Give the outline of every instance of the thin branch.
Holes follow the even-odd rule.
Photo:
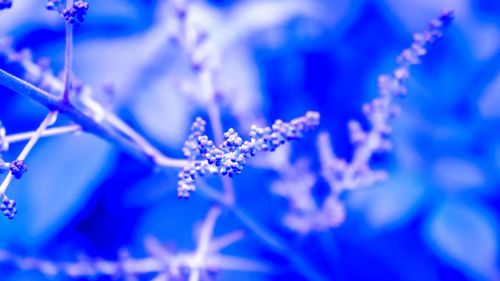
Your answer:
[[[57,118],[58,112],[56,111],[52,111],[50,112],[49,112],[40,125],[33,136],[30,139],[17,158],[17,160],[25,160],[25,159],[34,146],[38,141],[40,138],[42,134],[47,128],[49,126],[55,122]]]
[[[211,240],[212,240],[213,233],[217,219],[221,213],[221,209],[218,207],[212,207],[209,211],[202,227],[196,251],[192,260],[194,267],[191,271],[189,281],[198,281],[200,277],[200,269],[204,263],[204,260],[209,249]]]
[[[223,132],[221,116],[220,110],[213,97],[212,98],[207,107],[208,114],[215,140],[219,144],[223,142]],[[222,177],[221,180],[224,191],[224,195],[226,203],[231,206],[235,204],[235,194],[234,189],[233,182],[230,178],[226,177]]]
[[[150,164],[157,166],[181,168],[187,165],[187,160],[172,159],[162,154],[156,149],[150,149],[154,147],[143,139],[141,143],[137,143],[137,139],[135,135],[128,134],[115,127],[117,117],[113,117],[110,121],[106,119],[98,122],[93,118],[85,114],[80,110],[71,104],[63,102],[60,98],[50,94],[39,88],[0,69],[0,84],[43,105],[51,111],[58,111],[62,114],[66,115],[82,128],[83,131],[91,133],[120,147],[138,159]],[[144,147],[144,143],[149,144]]]
[[[68,103],[69,101],[69,95],[71,90],[72,84],[71,78],[72,76],[73,52],[73,25],[68,19],[65,22],[65,54],[64,77],[64,83],[63,102]],[[66,6],[69,10],[73,5],[73,0],[67,0]]]
[[[41,137],[46,137],[60,135],[64,134],[71,133],[81,132],[82,130],[80,126],[78,125],[69,125],[67,126],[63,126],[54,128],[50,128],[46,130],[42,133]],[[28,140],[37,132],[35,131],[29,131],[31,132],[27,132],[21,133],[8,135],[4,138],[9,144],[23,141]]]
[[[57,117],[58,113],[57,111],[50,111],[41,123],[36,131],[32,136],[29,141],[18,156],[16,160],[25,160],[25,159],[39,139],[48,126],[54,123]],[[0,194],[4,194],[12,179],[13,175],[11,171],[10,171],[0,186]]]

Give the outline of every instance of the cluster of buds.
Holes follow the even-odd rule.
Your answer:
[[[75,1],[70,7],[66,7],[66,1],[60,0],[49,0],[47,3],[46,8],[52,11],[56,11],[67,21],[71,24],[79,23],[83,23],[89,8],[89,4],[86,1],[80,0]]]
[[[248,159],[254,156],[261,151],[274,151],[280,146],[284,144],[288,141],[302,138],[303,134],[318,126],[320,117],[319,113],[310,111],[303,116],[295,119],[289,122],[284,122],[280,120],[275,121],[272,126],[263,128],[252,126],[250,134],[250,140],[243,140],[235,130],[231,128],[225,133],[223,142],[218,146],[204,134],[205,122],[199,117],[192,126],[192,132],[185,144],[184,153],[191,161],[189,166],[185,167],[179,174],[178,191],[179,198],[186,198],[190,196],[190,192],[195,191],[195,180],[207,174],[218,174],[231,177],[242,173]],[[193,157],[198,155],[203,159],[196,161]]]
[[[9,164],[9,168],[12,174],[16,179],[20,179],[22,176],[27,170],[27,166],[23,160],[16,159]]]
[[[198,142],[198,138],[204,135],[206,128],[206,121],[199,117],[198,116],[193,124],[192,123],[191,129],[191,133],[186,141],[185,140],[184,146],[182,150],[186,158],[192,160],[196,159],[199,155]]]
[[[0,205],[0,210],[8,219],[12,220],[15,216],[17,214],[16,203],[14,200],[10,200],[5,194],[1,194],[0,197],[1,200]]]
[[[404,83],[409,77],[409,71],[411,66],[419,63],[421,57],[427,53],[427,48],[442,36],[444,28],[449,24],[453,17],[453,11],[444,11],[439,17],[431,21],[426,29],[421,33],[415,34],[411,46],[403,50],[396,60],[397,64],[393,72],[387,75],[379,75],[378,80],[379,95],[363,106],[363,111],[368,121],[366,125],[354,120],[349,121],[348,126],[351,143],[355,146],[353,155],[350,161],[335,155],[331,146],[330,138],[328,133],[323,133],[318,136],[318,152],[321,164],[321,175],[329,185],[330,191],[321,204],[315,203],[312,188],[315,184],[314,179],[304,168],[293,170],[293,166],[283,169],[281,182],[274,183],[273,192],[289,200],[290,209],[283,221],[286,226],[293,230],[303,234],[313,231],[320,231],[337,226],[345,220],[345,207],[341,197],[344,192],[372,186],[388,179],[387,171],[372,169],[370,161],[375,153],[391,151],[392,143],[388,138],[392,131],[388,121],[399,113],[399,108],[394,103],[394,98],[404,96],[408,93]]]

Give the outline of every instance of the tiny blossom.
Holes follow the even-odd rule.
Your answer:
[[[191,133],[188,138],[185,142],[183,149],[183,152],[185,156],[189,159],[196,159],[197,156],[199,156],[198,138],[202,136],[205,133],[206,121],[199,117],[198,116],[193,124],[192,123],[191,129]]]
[[[8,9],[12,7],[12,0],[0,0],[0,10],[7,9]]]
[[[250,140],[243,140],[236,131],[232,128],[225,132],[223,138],[223,142],[218,146],[203,133],[205,126],[205,122],[199,117],[192,126],[192,132],[185,144],[184,151],[185,155],[191,160],[191,164],[187,166],[179,173],[178,190],[178,196],[181,198],[188,198],[191,192],[195,190],[195,180],[207,174],[218,174],[231,177],[241,173],[246,164],[247,160],[261,151],[274,151],[280,146],[284,144],[288,141],[302,138],[304,133],[309,131],[319,125],[320,116],[318,112],[309,111],[304,116],[294,119],[289,122],[284,122],[280,120],[276,120],[272,126],[263,128],[252,125],[250,135]],[[194,161],[193,155],[201,155],[202,161]],[[197,137],[197,143],[193,140]]]
[[[48,0],[46,6],[47,10],[54,11],[62,12],[62,11],[64,8],[64,4],[62,0]]]
[[[22,176],[27,170],[27,165],[23,162],[25,161],[16,159],[10,163],[9,168],[11,172],[16,179],[20,179]]]
[[[16,203],[14,200],[10,200],[5,194],[1,194],[0,197],[1,202],[0,203],[0,210],[8,219],[12,220],[15,216],[17,214]]]
[[[72,24],[79,23],[83,23],[89,8],[88,2],[81,0],[75,1],[71,7],[66,7],[66,1],[58,0],[49,0],[47,3],[46,8],[49,10],[58,12],[65,20]]]
[[[86,2],[82,0],[77,0],[79,1],[74,2],[72,7],[65,9],[62,13],[62,15],[69,23],[74,24],[78,22],[83,23],[85,19],[85,17],[89,8],[89,4]]]

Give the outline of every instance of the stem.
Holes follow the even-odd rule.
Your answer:
[[[223,142],[223,131],[222,127],[221,114],[219,109],[212,97],[212,101],[209,104],[207,108],[208,113],[214,136],[214,138],[219,144]],[[222,184],[224,191],[224,195],[227,205],[232,206],[235,204],[235,195],[233,183],[231,179],[223,176],[221,179],[222,180]]]
[[[82,130],[80,126],[78,125],[70,125],[68,126],[64,126],[53,128],[48,129],[43,132],[41,136],[41,137],[45,137],[65,134],[68,133],[80,132]],[[9,144],[12,143],[18,142],[30,139],[36,132],[37,131],[30,131],[32,132],[27,132],[9,135],[6,136],[5,139]]]
[[[271,250],[279,254],[288,260],[300,273],[304,277],[308,280],[321,281],[329,280],[323,277],[320,273],[316,272],[316,269],[312,266],[301,256],[293,253],[287,243],[280,238],[271,230],[267,228],[251,217],[248,213],[241,209],[234,206],[227,205],[227,203],[217,196],[212,196],[218,192],[214,190],[208,185],[205,185],[203,189],[200,189],[205,196],[218,202],[228,208],[228,210],[234,214],[240,222],[244,224],[249,230],[255,234],[257,238]]]
[[[144,154],[145,153],[154,161],[155,165],[166,167],[176,167],[181,168],[185,167],[189,163],[183,159],[175,159],[164,156],[163,154],[145,139],[142,135],[137,132],[126,123],[114,114],[108,113],[105,116],[105,120],[109,122],[111,126],[124,134],[144,150]]]
[[[25,160],[25,159],[34,146],[40,138],[42,134],[46,129],[48,126],[54,123],[57,117],[58,113],[57,111],[51,111],[53,112],[49,112],[38,128],[35,133],[30,139],[19,155],[17,159],[18,160]]]
[[[138,159],[155,166],[182,168],[188,164],[188,161],[170,158],[155,150],[156,154],[152,155],[150,150],[147,147],[154,147],[149,143],[146,148],[137,143],[135,138],[115,127],[113,121],[105,120],[99,122],[90,116],[86,115],[82,111],[71,104],[63,102],[60,98],[56,97],[41,89],[0,69],[0,84],[43,105],[52,111],[58,111],[62,114],[66,115],[82,128],[83,131],[91,133],[120,147]]]
[[[71,79],[73,59],[73,24],[66,20],[65,23],[65,38],[66,42],[65,49],[65,54],[64,77],[64,83],[63,102],[68,103],[69,101],[69,94],[72,86]],[[73,5],[73,0],[67,0],[67,9],[71,8]]]
[[[5,194],[5,192],[11,181],[13,177],[12,173],[9,170],[9,172],[5,178],[0,186],[0,194]]]
[[[216,221],[220,214],[222,210],[218,207],[212,207],[209,211],[202,227],[197,247],[195,254],[193,258],[194,268],[192,268],[190,276],[188,281],[198,281],[200,278],[200,268],[203,264],[203,261],[209,249],[210,244],[215,226]]]
[[[18,156],[16,160],[25,160],[25,159],[39,139],[44,131],[45,131],[47,127],[53,123],[57,117],[58,113],[57,111],[50,111],[47,115],[38,128],[32,136],[29,141]],[[0,194],[4,194],[11,181],[13,176],[11,171],[10,171],[0,186]]]

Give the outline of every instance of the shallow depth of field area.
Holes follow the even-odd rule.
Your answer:
[[[0,219],[0,280],[221,280],[225,281],[268,280],[427,280],[500,280],[499,241],[500,193],[500,2],[493,0],[238,0],[100,0],[0,0],[0,181],[6,183],[0,188],[2,212]],[[24,158],[24,151],[38,128],[42,136]],[[56,102],[36,98],[42,96],[53,98]],[[58,111],[57,123],[50,120]]]

